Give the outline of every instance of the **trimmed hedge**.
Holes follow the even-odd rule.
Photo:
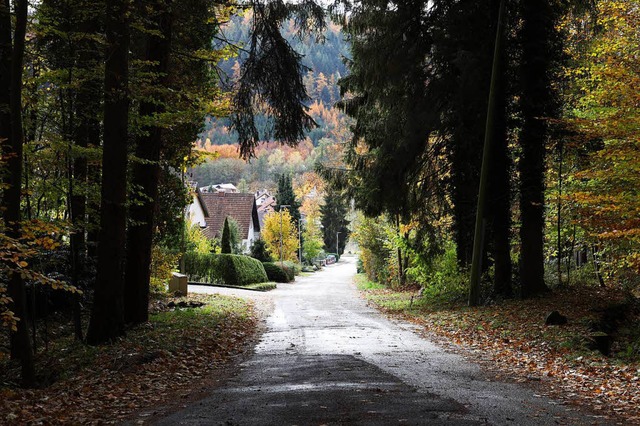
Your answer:
[[[190,281],[218,284],[223,284],[224,280],[219,266],[218,255],[210,254],[203,254],[191,252],[184,255],[185,272],[188,276]]]
[[[231,285],[236,285],[241,286],[249,284],[265,282],[269,281],[262,263],[256,259],[243,255],[222,254],[218,255],[223,278],[226,284]]]
[[[187,253],[185,256],[185,271],[191,281],[242,286],[250,284],[266,282],[269,280],[261,262],[248,256],[229,254],[209,254]]]
[[[289,275],[285,269],[281,268],[279,264],[272,262],[263,262],[263,265],[266,272],[269,280],[279,283],[286,283],[291,282],[293,278],[289,276]]]

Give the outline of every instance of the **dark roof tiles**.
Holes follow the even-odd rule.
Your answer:
[[[215,238],[221,236],[225,218],[228,216],[234,219],[239,224],[241,238],[247,240],[251,222],[254,219],[255,232],[259,232],[259,225],[257,225],[257,213],[254,194],[232,193],[199,193],[198,196],[205,209],[206,213],[205,221],[207,226],[204,230],[205,235],[210,238]]]

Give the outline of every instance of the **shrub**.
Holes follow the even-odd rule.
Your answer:
[[[285,268],[287,268],[291,270],[294,276],[299,276],[302,271],[302,265],[299,263],[294,262],[290,261],[284,261],[283,263]]]
[[[224,281],[219,263],[219,255],[190,252],[184,256],[185,271],[191,281],[210,283],[224,283]]]
[[[219,267],[225,284],[242,286],[249,284],[267,282],[268,278],[264,268],[261,262],[248,256],[228,254],[218,254]]]
[[[166,291],[166,284],[171,277],[171,274],[179,259],[179,255],[162,246],[154,245],[152,249],[150,284],[151,291],[157,293]]]
[[[267,282],[268,278],[262,263],[248,256],[228,254],[207,255],[203,255],[195,253],[188,253],[185,257],[185,271],[189,276],[189,280],[210,283],[214,283],[243,286],[249,284]]]
[[[272,258],[267,248],[266,242],[262,239],[256,239],[252,244],[250,250],[250,256],[262,262],[271,262]]]
[[[263,265],[268,277],[269,281],[272,281],[280,283],[287,283],[292,281],[292,278],[286,270],[280,267],[279,263],[268,262],[264,262]]]

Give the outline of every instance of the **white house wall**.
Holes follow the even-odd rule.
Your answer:
[[[200,227],[206,227],[205,216],[204,211],[197,196],[194,195],[193,201],[189,206],[187,212],[187,219],[193,224],[198,223]]]

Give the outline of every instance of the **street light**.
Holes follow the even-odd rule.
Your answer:
[[[279,211],[280,219],[280,258],[281,268],[283,268],[283,223],[282,208],[289,208],[292,206],[290,205],[280,205]]]
[[[337,260],[338,260],[340,256],[339,253],[339,234],[342,232],[336,232],[336,254]]]

